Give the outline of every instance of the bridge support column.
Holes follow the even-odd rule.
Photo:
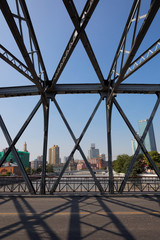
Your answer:
[[[108,153],[108,159],[109,175],[109,193],[113,194],[114,192],[114,182],[113,177],[112,160],[112,151],[111,134],[111,121],[112,109],[112,105],[113,105],[111,101],[108,105],[107,102],[107,97],[106,99],[106,112],[107,128],[107,137]]]
[[[42,170],[41,185],[40,192],[41,194],[45,194],[45,188],[46,184],[45,180],[46,176],[46,166],[47,150],[48,137],[48,133],[49,117],[49,100],[47,100],[47,105],[45,104],[43,105],[44,117],[44,134],[43,151],[43,157]]]

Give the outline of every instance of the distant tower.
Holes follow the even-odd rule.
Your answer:
[[[98,158],[99,156],[99,149],[95,149],[95,144],[92,143],[91,146],[90,150],[88,152],[88,158],[90,159],[94,158]]]
[[[144,141],[144,144],[148,152],[153,151],[157,151],[155,138],[154,131],[152,123],[151,124],[150,126],[147,134]],[[144,120],[142,120],[138,121],[139,131],[140,136],[142,136],[145,128],[148,122],[148,119]]]
[[[49,164],[51,164],[56,165],[60,163],[59,153],[59,149],[58,145],[55,145],[51,148],[49,148]]]
[[[26,152],[28,152],[27,147],[27,145],[25,141],[23,148],[23,151]]]

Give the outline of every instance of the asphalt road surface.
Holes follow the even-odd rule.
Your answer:
[[[29,197],[25,196],[17,197],[6,196],[0,197],[0,239],[20,240],[33,239],[38,240],[38,239],[71,240],[69,239],[77,240],[81,239],[88,240],[98,240],[105,239],[116,240],[127,239],[131,240],[138,239],[142,240],[153,239],[160,239],[160,196],[156,195],[149,196],[121,197],[100,197],[76,196],[72,197],[68,196],[64,197],[55,197],[51,196],[45,197]]]

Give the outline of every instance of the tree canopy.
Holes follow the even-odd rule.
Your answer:
[[[46,167],[46,172],[49,173],[53,173],[54,172],[53,167],[53,165],[51,164],[47,164]]]
[[[126,154],[121,154],[123,155],[118,155],[116,160],[113,163],[113,168],[115,172],[120,173],[126,173],[129,166],[133,157],[134,156],[130,156]],[[145,170],[145,166],[146,164],[144,160],[143,154],[139,154],[133,167],[131,174],[131,176],[136,176],[136,175],[144,172]]]
[[[152,159],[159,168],[160,168],[160,154],[156,151],[152,151],[148,153],[150,154],[148,155],[150,155]],[[152,165],[151,165],[145,155],[144,154],[144,158],[145,162],[148,167],[148,168],[153,169]]]

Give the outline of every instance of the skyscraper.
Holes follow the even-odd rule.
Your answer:
[[[59,149],[58,145],[55,145],[50,148],[49,149],[49,164],[51,164],[56,165],[60,163],[59,153]]]
[[[99,149],[95,149],[95,144],[91,144],[91,147],[89,151],[88,152],[88,158],[90,159],[94,158],[98,158],[99,156]]]
[[[155,138],[154,131],[152,123],[151,124],[150,126],[147,134],[144,141],[144,144],[148,152],[153,151],[157,151]],[[146,126],[148,122],[148,119],[144,120],[142,120],[138,121],[139,131],[139,135],[142,136]]]
[[[135,138],[134,137],[131,141],[132,147],[132,153],[134,154],[138,146],[138,144]]]

